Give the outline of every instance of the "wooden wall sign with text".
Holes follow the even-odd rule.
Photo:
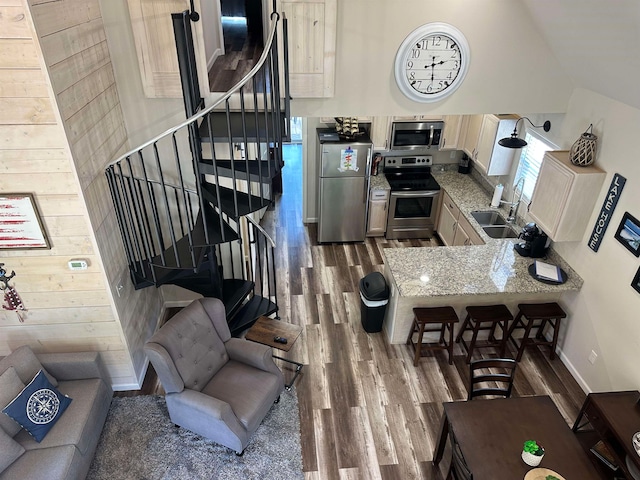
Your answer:
[[[588,241],[588,246],[595,252],[597,252],[600,246],[603,237],[606,231],[627,179],[616,173],[613,178],[604,201],[599,215],[594,226],[592,233]]]

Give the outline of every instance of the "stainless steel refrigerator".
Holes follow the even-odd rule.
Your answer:
[[[319,205],[318,242],[351,242],[364,241],[366,224],[366,210],[368,193],[372,146],[370,139],[365,135],[359,136],[356,141],[334,140],[326,138],[331,129],[318,129],[319,147]]]

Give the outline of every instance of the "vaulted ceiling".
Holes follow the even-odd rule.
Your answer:
[[[531,14],[532,18],[557,58],[577,87],[583,87],[640,109],[640,0],[522,0]]]

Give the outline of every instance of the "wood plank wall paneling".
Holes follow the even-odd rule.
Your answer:
[[[20,317],[15,312],[0,309],[0,357],[21,345],[29,344],[37,351],[69,351],[92,350],[109,351],[111,377],[125,384],[135,381],[130,356],[126,351],[121,328],[114,315],[109,289],[102,271],[102,264],[93,245],[92,234],[84,203],[84,195],[77,181],[73,160],[69,154],[64,125],[58,122],[56,101],[52,98],[47,71],[42,67],[49,59],[40,57],[41,39],[34,35],[33,12],[25,0],[0,0],[0,151],[0,192],[32,192],[52,246],[49,250],[2,251],[0,255],[7,269],[17,272],[11,283],[21,296],[27,309]],[[98,52],[106,48],[97,0],[48,1],[32,1],[40,10],[43,27],[49,35],[50,50],[61,49],[54,56],[62,58],[70,52],[76,53],[88,40],[74,37],[78,32],[89,31],[87,39],[100,38]],[[66,263],[73,258],[86,258],[90,267],[85,271],[71,272]],[[55,71],[61,83],[72,82],[70,74],[81,71],[76,67],[65,73],[63,64]],[[57,33],[69,29],[74,32],[55,39]],[[104,57],[104,53],[93,53],[88,58]]]
[[[86,234],[94,238],[98,246],[99,262],[109,282],[95,291],[85,303],[72,297],[73,288],[82,288],[72,278],[64,290],[67,310],[87,308],[95,312],[106,311],[105,299],[114,302],[118,313],[114,320],[122,340],[119,349],[110,347],[110,352],[114,352],[107,363],[114,384],[131,385],[136,383],[144,365],[142,346],[150,334],[150,328],[154,328],[161,305],[161,295],[155,288],[137,292],[131,286],[127,269],[127,264],[104,172],[106,165],[128,149],[127,135],[98,0],[60,0],[53,2],[28,0],[50,79],[73,158],[73,168],[80,182],[80,195],[89,216],[91,230]],[[81,239],[85,232],[72,222],[77,206],[72,198],[61,197],[56,221],[51,222],[52,235],[74,232]],[[43,196],[43,211],[51,210],[50,198]],[[116,286],[122,282],[128,287],[117,294]],[[87,286],[100,279],[85,276]],[[98,315],[89,315],[95,322]],[[55,283],[49,282],[50,287],[55,289]],[[68,324],[76,322],[73,317]]]

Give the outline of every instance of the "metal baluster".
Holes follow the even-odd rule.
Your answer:
[[[137,226],[137,232],[140,237],[142,248],[146,256],[146,260],[150,262],[152,258],[144,227],[144,223],[142,220],[142,213],[136,192],[134,173],[130,158],[126,158],[130,174],[126,183],[128,187],[132,202],[133,210]],[[154,276],[154,283],[155,281],[155,274]],[[153,275],[153,268],[152,273]]]
[[[149,215],[147,210],[147,206],[144,198],[144,194],[141,183],[142,183],[142,180],[138,178],[134,178],[136,187],[137,195],[142,208],[142,212],[144,213],[143,220],[143,224],[146,237],[147,236],[150,247],[151,253],[151,257],[156,257],[156,251],[154,242],[153,237],[151,233],[151,226],[149,220]]]
[[[180,160],[175,132],[172,136],[172,140],[174,151],[174,156],[176,163],[177,171],[179,176],[180,186],[185,204],[186,206],[186,193],[182,171],[180,165]],[[187,222],[188,226],[187,233],[189,240],[189,245],[193,248],[193,242],[192,233],[193,227],[190,223],[187,217]],[[190,256],[192,261],[192,265],[195,269],[197,266],[195,256],[194,249],[190,247]],[[184,237],[184,228],[182,224],[183,221],[179,203],[177,203],[177,211]],[[177,197],[177,192],[174,188],[174,191]]]
[[[184,223],[182,217],[182,215],[180,215],[180,198],[177,189],[173,188],[178,214],[180,226],[181,236],[184,237],[186,232],[185,233]],[[185,209],[186,211],[186,206]]]
[[[119,227],[125,248],[127,259],[129,265],[134,265],[135,260],[134,259],[131,242],[124,228],[125,220],[122,208],[122,202],[121,195],[118,189],[118,187],[113,165],[106,170],[106,174],[112,198],[114,205]]]
[[[140,266],[142,266],[142,255],[140,247],[137,236],[135,234],[135,227],[133,223],[133,217],[131,212],[130,199],[128,198],[127,191],[125,185],[124,178],[124,174],[122,170],[122,163],[120,163],[116,165],[118,166],[120,182],[121,186],[121,190],[125,198],[124,204],[126,208],[127,215],[128,225],[127,231],[129,232],[129,236],[131,237],[135,247],[135,252],[140,263]],[[134,261],[135,270],[138,272],[137,261]],[[144,269],[140,272],[144,277]]]
[[[180,262],[177,249],[176,240],[172,217],[165,185],[164,177],[158,153],[157,144],[153,143],[154,156],[156,161],[163,197],[167,215],[168,224],[171,241],[177,266],[180,266]],[[162,265],[166,266],[167,264],[163,255],[162,258]]]
[[[213,138],[213,131],[211,119],[211,113],[207,117],[207,125],[211,146],[213,167],[214,173],[215,183],[215,187],[218,210],[220,213],[222,212],[221,203],[220,182],[219,179],[218,167]],[[226,242],[226,234],[224,226],[224,221],[221,214],[218,217],[221,236],[223,242]]]
[[[225,106],[227,125],[228,140],[229,148],[231,159],[232,183],[233,187],[234,211],[234,217],[238,218],[239,214],[237,197],[236,180],[233,139],[232,135],[230,107],[229,100],[227,99]],[[249,175],[249,172],[246,173]]]
[[[158,246],[159,254],[162,260],[163,264],[165,264],[164,253],[165,248],[160,225],[159,221],[159,217],[157,205],[154,188],[153,184],[149,181],[143,156],[141,149],[139,153],[141,163],[144,177],[146,182],[150,200],[152,212],[153,212],[154,223],[158,240]]]
[[[264,201],[265,197],[264,190],[264,184],[260,178],[261,174],[261,163],[262,158],[261,145],[261,138],[259,124],[259,111],[258,106],[259,104],[257,95],[258,85],[256,77],[261,72],[259,71],[252,79],[253,94],[254,100],[254,113],[256,133],[257,143],[257,155],[259,183],[261,202],[261,206],[264,206]],[[268,151],[268,144],[267,146],[267,153]]]
[[[252,211],[251,188],[249,161],[249,145],[247,136],[246,121],[245,113],[244,92],[244,85],[239,92],[240,96],[242,128],[244,144],[245,146],[245,166],[247,174],[247,178],[246,183],[247,187],[248,201],[249,211]]]

